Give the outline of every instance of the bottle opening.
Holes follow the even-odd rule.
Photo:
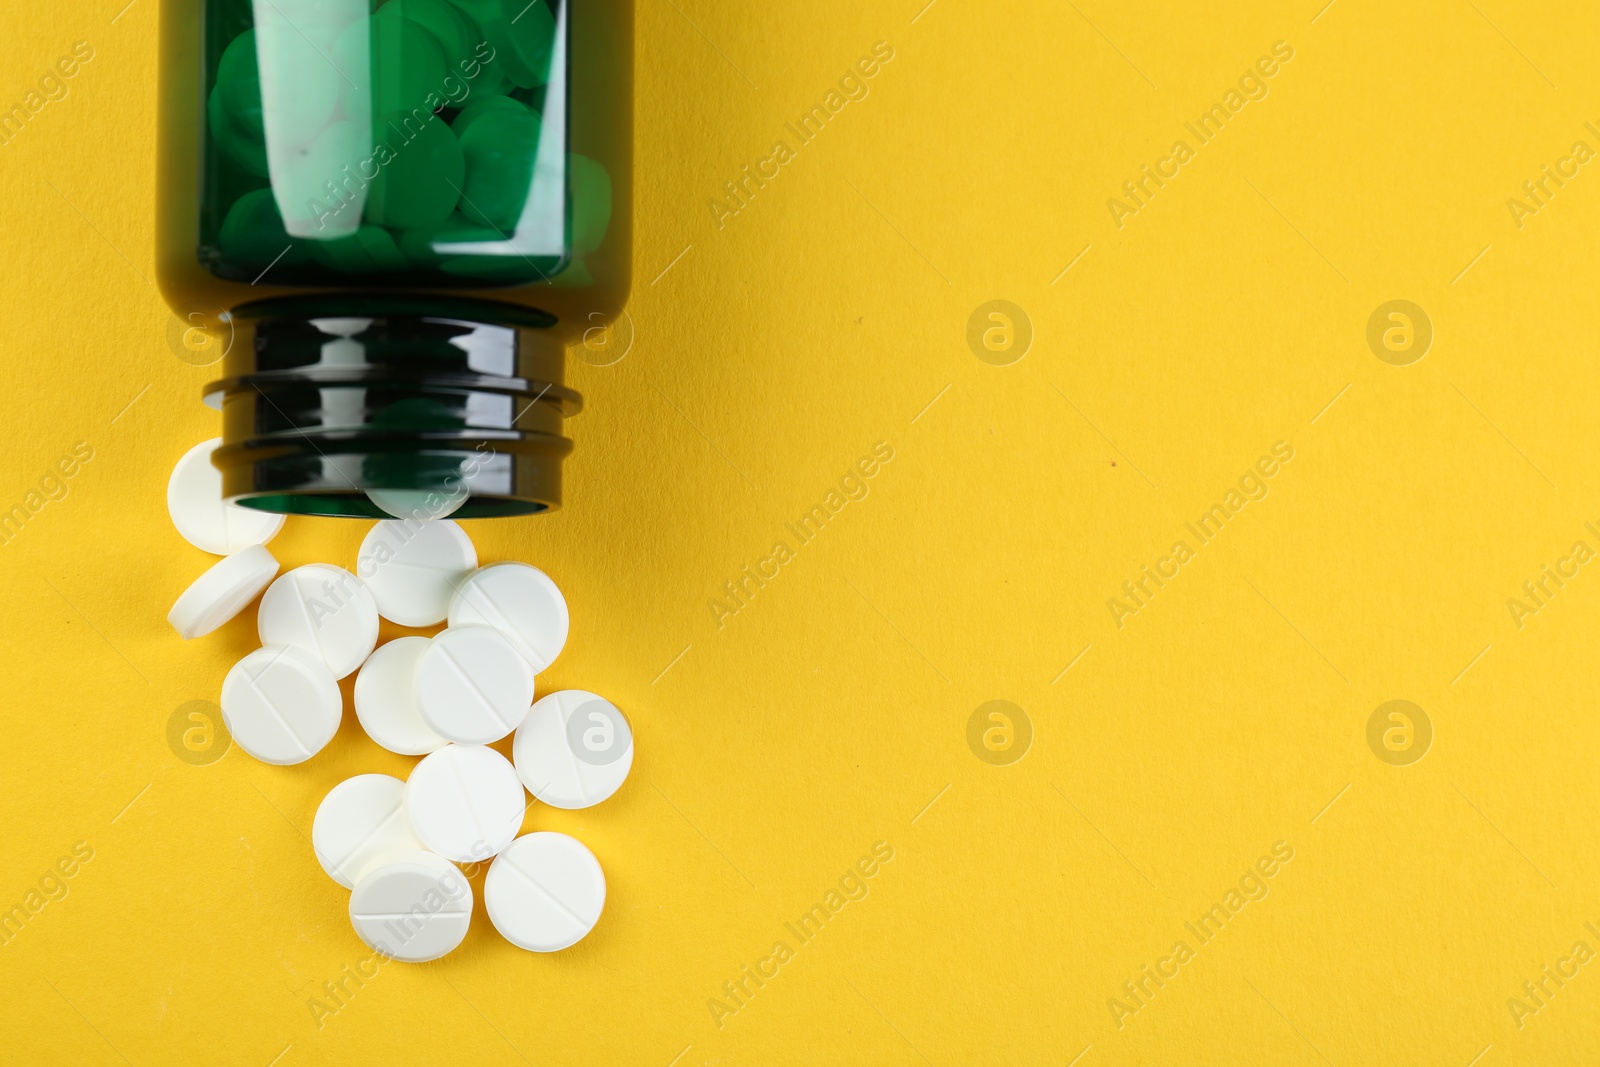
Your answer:
[[[297,514],[321,516],[426,521],[451,517],[464,519],[471,518],[509,517],[538,514],[550,508],[538,502],[468,496],[457,510],[437,512],[422,502],[433,493],[420,491],[399,491],[413,494],[417,501],[414,506],[379,504],[370,496],[334,493],[320,494],[303,492],[235,498],[234,503],[257,510],[280,514]]]
[[[279,513],[428,520],[528,515],[555,509],[561,502],[561,464],[573,445],[562,433],[564,419],[581,408],[581,398],[561,383],[563,349],[536,313],[479,302],[410,301],[410,310],[397,313],[395,297],[339,298],[335,315],[315,300],[289,299],[246,306],[235,313],[244,329],[225,362],[226,377],[206,387],[205,399],[223,412],[223,441],[212,460],[222,472],[225,497],[245,507]]]

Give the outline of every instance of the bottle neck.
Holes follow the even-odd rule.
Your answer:
[[[564,351],[544,314],[507,305],[449,299],[343,296],[263,302],[237,309],[235,341],[224,362],[225,377],[206,388],[205,399],[223,412],[223,442],[212,460],[222,472],[225,497],[244,506],[271,512],[365,517],[466,518],[533,514],[551,510],[561,503],[561,464],[573,445],[562,433],[564,419],[581,409],[580,396],[562,384]]]

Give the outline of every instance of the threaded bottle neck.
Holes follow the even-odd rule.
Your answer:
[[[223,411],[223,442],[213,460],[222,471],[225,496],[239,504],[271,512],[378,517],[395,514],[394,501],[414,502],[424,518],[453,513],[462,518],[533,514],[560,506],[561,463],[573,445],[562,433],[564,419],[581,408],[581,398],[562,384],[564,353],[543,314],[506,305],[435,298],[335,296],[259,303],[236,309],[237,340],[225,359],[225,377],[206,386],[205,400]]]

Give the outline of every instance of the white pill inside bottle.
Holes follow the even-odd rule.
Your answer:
[[[438,490],[370,489],[364,491],[369,500],[386,514],[398,519],[417,521],[431,521],[446,518],[460,509],[470,498],[470,493],[463,489],[453,493],[442,488]]]

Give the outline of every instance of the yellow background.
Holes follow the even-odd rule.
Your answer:
[[[1506,1002],[1600,923],[1595,706],[1600,572],[1588,565],[1519,630],[1505,603],[1600,521],[1595,330],[1600,181],[1591,162],[1519,230],[1505,203],[1600,121],[1595,12],[1584,4],[1461,0],[1123,5],[1099,0],[771,5],[645,0],[640,7],[633,347],[611,367],[572,361],[571,383],[586,395],[559,515],[468,524],[483,559],[531,560],[558,580],[574,611],[571,642],[540,688],[596,688],[631,715],[638,757],[624,791],[588,812],[530,809],[527,826],[573,832],[602,860],[611,891],[600,927],[571,952],[530,956],[498,939],[480,908],[465,946],[438,964],[389,966],[319,1025],[307,1002],[366,954],[305,840],[319,798],[348,774],[408,771],[347,721],[329,749],[299,768],[266,767],[239,752],[193,767],[167,747],[166,721],[184,701],[215,698],[227,667],[256,643],[252,616],[187,645],[163,621],[173,597],[210,562],[169,527],[162,494],[173,461],[218,425],[196,396],[214,372],[175,359],[152,273],[156,0],[8,6],[0,100],[20,98],[80,38],[96,56],[0,155],[6,282],[0,301],[6,508],[79,440],[96,456],[0,553],[7,742],[0,749],[0,908],[10,908],[79,840],[95,855],[0,953],[0,1057],[10,1062],[299,1064],[452,1059],[547,1064],[858,1063],[1557,1064],[1600,1063],[1600,966],[1589,964],[1519,1026]],[[1278,440],[1295,459],[1120,630],[1106,604]],[[1296,52],[1252,102],[1121,230],[1105,205],[1281,39]],[[880,440],[896,457],[720,631],[707,603]],[[706,1005],[879,840],[896,852],[853,901],[719,1029]],[[1121,1028],[1106,1005],[1279,840],[1295,857]],[[710,202],[880,41],[895,58],[721,229]],[[1432,751],[1410,767],[1384,764],[1366,744],[1367,718],[1390,699],[1413,700],[1433,722]],[[1367,318],[1392,298],[1425,308],[1436,337],[1420,363],[1392,367],[1367,348]],[[968,316],[992,298],[1023,307],[1036,333],[1025,359],[994,367],[967,348]],[[992,767],[967,747],[967,718],[995,698],[1024,708],[1035,734],[1021,762]],[[294,518],[271,548],[287,564],[352,561],[364,523]]]

